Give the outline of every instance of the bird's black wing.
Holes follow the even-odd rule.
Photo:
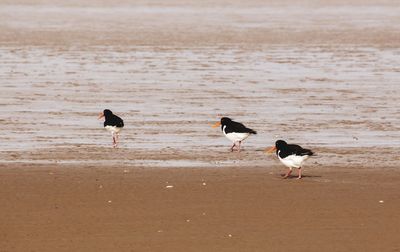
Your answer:
[[[234,121],[230,121],[232,122],[225,128],[225,133],[233,133],[231,132],[240,133],[244,133],[257,134],[257,132],[251,129],[246,127],[242,124]]]
[[[122,119],[119,117],[115,115],[112,115],[111,117],[104,122],[104,126],[115,126],[120,128],[124,127],[124,123]]]
[[[116,126],[121,128],[124,127],[124,123],[122,119],[120,117],[116,116],[114,117],[116,117],[117,125]]]
[[[292,154],[299,155],[297,156],[302,156],[306,155],[311,156],[314,154],[311,150],[302,148],[301,146],[292,144],[290,145],[288,145],[288,151]]]

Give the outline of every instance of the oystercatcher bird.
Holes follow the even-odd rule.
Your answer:
[[[224,134],[227,138],[233,142],[233,144],[231,148],[232,153],[233,151],[235,146],[237,146],[238,153],[239,151],[240,153],[240,148],[241,142],[247,138],[251,134],[257,134],[257,132],[251,129],[246,127],[242,124],[238,122],[236,122],[227,117],[222,117],[220,121],[216,123],[211,127],[215,128],[221,126],[221,129]]]
[[[124,123],[122,119],[119,117],[113,114],[111,110],[107,109],[106,109],[101,113],[100,112],[99,117],[98,119],[105,117],[104,126],[105,129],[111,132],[113,140],[113,148],[117,147],[118,143],[119,133],[122,129],[124,127]]]
[[[275,142],[275,146],[270,148],[266,150],[269,154],[276,150],[276,154],[281,162],[287,167],[289,168],[288,172],[282,177],[288,178],[292,172],[293,167],[298,169],[298,179],[302,179],[301,171],[302,165],[304,161],[314,154],[311,150],[307,149],[303,149],[301,146],[293,144],[287,144],[284,140],[279,140]]]

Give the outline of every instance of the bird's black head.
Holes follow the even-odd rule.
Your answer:
[[[107,118],[109,118],[114,114],[110,111],[112,110],[106,109],[101,113],[100,113],[98,118],[99,120],[103,118],[104,116],[107,121]]]
[[[230,123],[232,120],[230,118],[226,117],[222,117],[220,121],[222,125],[226,125]]]
[[[111,110],[107,109],[106,108],[103,112],[104,116],[107,117],[112,115],[113,114]]]
[[[287,143],[285,141],[281,140],[277,140],[275,143],[275,145],[276,149],[281,150],[281,149],[286,147],[287,145]]]
[[[211,126],[214,128],[221,126],[222,127],[221,125],[226,125],[230,123],[231,122],[233,121],[230,118],[226,117],[222,117],[219,122],[217,122],[213,125]]]

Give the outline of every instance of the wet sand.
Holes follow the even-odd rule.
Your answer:
[[[0,120],[2,127],[0,138],[0,251],[400,251],[397,231],[400,226],[399,170],[400,122],[398,105],[400,101],[400,7],[396,1],[307,1],[135,1],[67,1],[37,1],[20,0],[0,2]],[[263,150],[280,138],[311,148],[318,154],[306,163],[303,180],[281,178],[284,169],[273,156],[265,154]],[[219,131],[209,126],[223,116],[229,116],[259,131],[244,142],[242,153],[229,153],[230,142]],[[103,108],[109,108],[125,120],[119,149],[111,149],[111,137],[96,118]]]
[[[309,168],[303,180],[292,179],[282,180],[279,174],[280,167],[272,166],[261,168],[250,167],[198,168],[176,168],[104,167],[80,165],[37,165],[28,164],[2,166],[0,179],[1,185],[1,216],[0,244],[3,251],[127,251],[343,251],[398,251],[399,204],[398,187],[399,173],[382,172],[374,169],[362,170],[333,167]]]

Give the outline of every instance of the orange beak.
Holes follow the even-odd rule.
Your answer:
[[[98,121],[99,120],[104,117],[104,113],[103,112],[99,113]]]
[[[275,151],[276,151],[276,147],[274,145],[273,147],[266,149],[266,153],[271,153]]]
[[[215,123],[213,126],[212,124],[212,128],[215,128],[221,126],[221,124],[222,123],[219,122]]]

